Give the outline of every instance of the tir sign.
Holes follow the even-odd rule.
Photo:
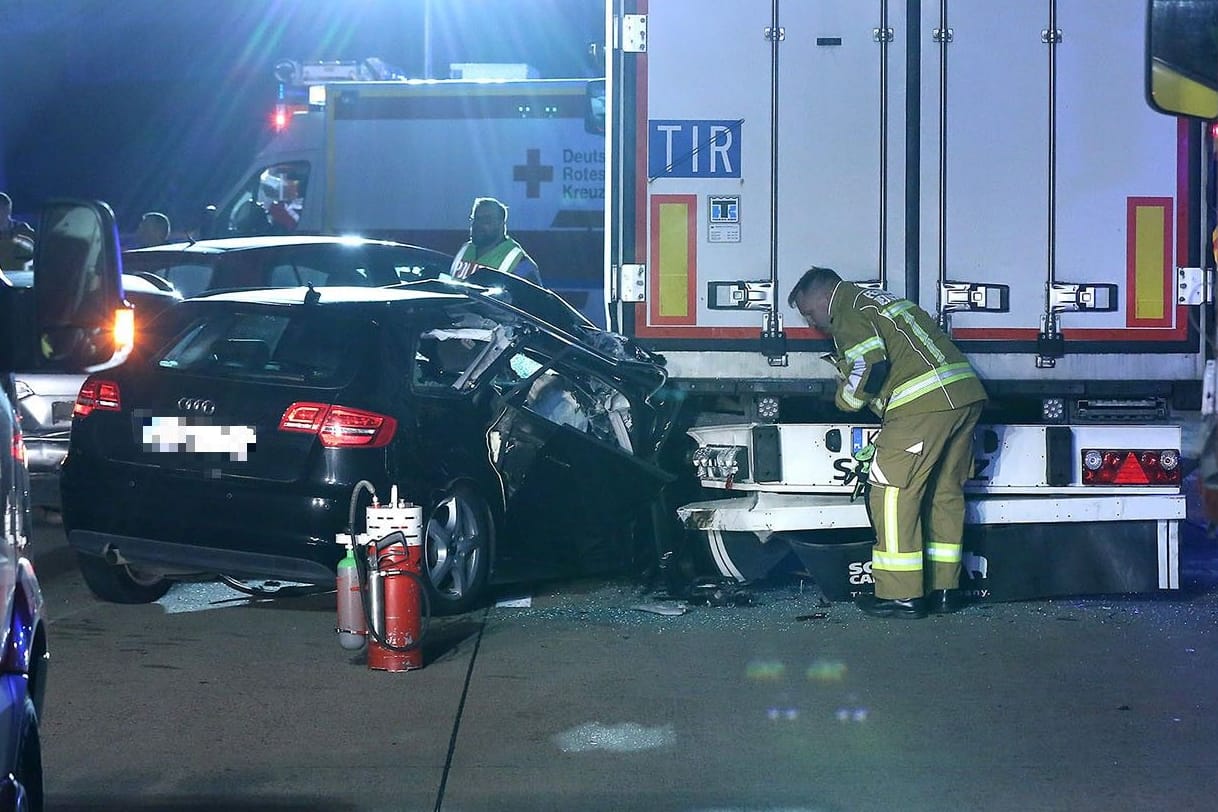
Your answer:
[[[651,179],[666,177],[689,178],[741,178],[741,120],[650,120],[648,124],[648,174]]]

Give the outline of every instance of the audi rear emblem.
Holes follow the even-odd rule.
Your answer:
[[[213,415],[215,411],[216,407],[214,402],[210,400],[197,398],[180,398],[177,402],[178,407],[181,411],[198,413],[207,416]]]

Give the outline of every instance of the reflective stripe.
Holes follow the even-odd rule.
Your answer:
[[[893,553],[872,551],[872,569],[893,572],[915,572],[923,569],[923,555],[921,551],[905,553]]]
[[[862,357],[868,352],[875,350],[884,350],[885,348],[883,341],[879,336],[873,336],[843,351],[843,356],[848,359],[857,359]]]
[[[922,345],[924,349],[932,355],[936,362],[941,364],[947,359],[942,351],[928,333],[916,321],[913,311],[916,306],[910,300],[901,300],[883,309],[881,313],[895,322],[899,316],[901,321],[914,335]]]
[[[524,252],[521,247],[515,245],[507,254],[498,266],[498,270],[505,273],[510,272],[511,269]]]
[[[848,408],[854,410],[861,410],[866,404],[866,402],[856,397],[844,385],[840,392],[841,399]]]
[[[933,562],[951,564],[956,564],[962,562],[962,544],[953,544],[941,542],[930,542],[925,545],[925,551],[928,558]]]
[[[897,554],[899,550],[899,528],[898,503],[901,489],[891,486],[884,487],[883,500],[884,534],[883,545],[886,553]]]
[[[959,380],[976,377],[970,365],[966,361],[939,367],[922,374],[902,384],[894,389],[888,402],[888,408],[892,409],[912,401],[928,392],[948,385]]]

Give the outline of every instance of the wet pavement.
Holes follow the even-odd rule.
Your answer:
[[[958,614],[903,622],[863,617],[851,604],[823,604],[808,584],[791,579],[754,591],[754,606],[680,608],[622,578],[570,581],[503,595],[517,602],[434,622],[421,671],[396,674],[369,671],[360,655],[340,650],[333,631],[333,596],[253,602],[218,584],[182,584],[152,606],[114,606],[95,602],[71,566],[40,567],[51,620],[52,671],[43,733],[50,809],[499,810],[1022,810],[1207,809],[1218,792],[1218,544],[1193,525],[1184,535],[1182,590],[1158,595],[976,605]],[[49,556],[57,528],[42,525],[37,534]]]

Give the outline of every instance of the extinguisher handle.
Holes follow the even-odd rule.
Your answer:
[[[375,542],[375,548],[378,553],[384,551],[394,544],[406,545],[406,540],[401,531],[394,531]]]

